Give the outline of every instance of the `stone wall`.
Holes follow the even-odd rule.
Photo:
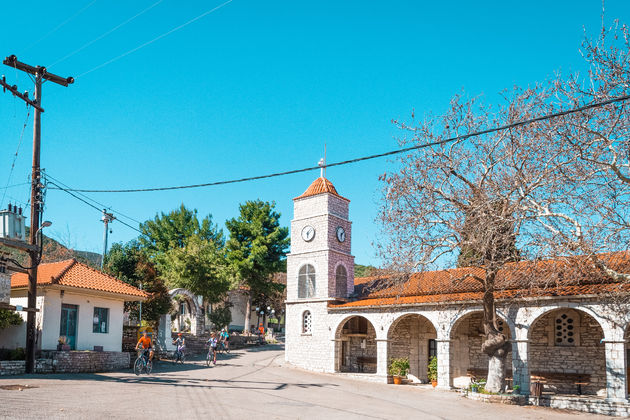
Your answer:
[[[530,332],[529,343],[529,365],[531,374],[550,372],[588,374],[590,375],[590,385],[582,386],[582,394],[599,394],[605,396],[606,380],[606,370],[605,347],[601,341],[603,337],[603,331],[595,319],[583,312],[573,311],[579,318],[579,325],[576,329],[579,337],[573,346],[563,346],[555,345],[554,338],[554,320],[563,310],[551,312],[543,316],[535,323]],[[543,389],[562,393],[575,394],[578,387],[571,382],[552,379],[545,385]]]
[[[367,334],[346,334],[342,331],[338,345],[345,346],[345,356],[341,363],[340,370],[344,372],[353,372],[376,373],[376,360],[377,356],[376,333],[372,324],[367,322]],[[359,364],[359,358],[372,358],[373,362]]]
[[[427,371],[429,356],[429,339],[436,339],[437,337],[435,329],[429,321],[418,316],[407,316],[392,327],[388,337],[388,359],[397,358],[408,358],[410,363],[410,369],[409,373],[424,381],[428,381]]]
[[[10,304],[10,274],[8,273],[0,272],[0,303]]]
[[[42,358],[36,360],[36,364],[35,369],[36,373],[72,373],[103,372],[129,368],[130,363],[130,354],[125,352],[102,352],[80,351],[42,351]],[[25,361],[0,361],[0,376],[15,375],[23,374],[25,371]]]

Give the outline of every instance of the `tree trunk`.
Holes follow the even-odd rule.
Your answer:
[[[247,297],[247,301],[245,315],[244,328],[243,333],[248,334],[250,329],[251,315],[251,297],[248,292]]]
[[[503,391],[505,387],[506,365],[508,351],[511,345],[508,341],[506,336],[498,330],[495,304],[494,299],[494,283],[496,275],[496,271],[490,270],[486,273],[485,290],[484,289],[483,304],[484,314],[483,321],[485,339],[480,349],[489,356],[488,375],[485,389],[489,392],[499,393]]]

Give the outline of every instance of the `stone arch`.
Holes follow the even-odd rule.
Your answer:
[[[613,329],[606,320],[602,319],[592,308],[572,302],[559,302],[552,305],[534,308],[531,309],[527,317],[530,320],[527,324],[527,337],[529,340],[531,333],[531,328],[535,325],[538,320],[546,315],[550,312],[562,309],[570,309],[584,313],[585,313],[594,319],[602,330],[605,338],[609,338]]]
[[[188,308],[190,311],[189,317],[182,316],[178,307],[178,316],[182,317],[176,319],[176,326],[180,331],[183,329],[181,323],[184,319],[189,319],[190,323],[190,331],[193,335],[197,335],[203,333],[204,319],[203,309],[199,305],[198,298],[193,293],[186,289],[182,288],[177,288],[169,291],[169,295],[174,302],[176,296],[183,296]]]
[[[349,315],[342,320],[337,326],[335,330],[335,371],[342,372],[376,373],[377,357],[376,330],[372,321],[363,315]]]
[[[388,364],[391,359],[396,358],[408,358],[410,365],[409,374],[425,382],[428,381],[427,369],[430,357],[437,356],[437,329],[430,319],[418,313],[407,313],[396,318],[389,327],[387,333],[387,346]]]
[[[459,323],[463,320],[468,316],[474,313],[479,313],[483,314],[483,309],[479,308],[468,308],[459,312],[455,316],[448,320],[446,324],[446,328],[443,334],[445,339],[451,339],[453,333],[456,329]],[[516,337],[516,326],[514,322],[502,308],[496,308],[496,312],[498,317],[508,326],[509,336],[512,337]]]
[[[453,386],[459,388],[468,387],[472,377],[481,378],[487,378],[487,374],[489,362],[488,356],[481,349],[485,334],[483,330],[483,310],[477,308],[468,310],[462,313],[453,321],[449,332],[450,346],[450,380]],[[503,316],[503,311],[496,310],[499,320],[499,329],[510,340],[514,337],[513,322],[511,327],[509,318]],[[507,377],[511,377],[511,363],[512,357],[510,348],[506,359],[508,367]]]
[[[565,304],[542,308],[536,311],[537,316],[528,327],[528,362],[530,375],[534,377],[545,377],[544,391],[565,394],[585,394],[606,396],[606,354],[604,341],[605,331],[600,319],[592,315],[592,311],[578,305]],[[584,378],[579,381],[576,379],[578,375]],[[586,383],[577,385],[576,381]]]

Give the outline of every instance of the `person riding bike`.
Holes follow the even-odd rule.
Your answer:
[[[143,354],[147,355],[147,351],[149,356],[149,360],[153,359],[154,352],[152,348],[152,341],[150,337],[148,336],[148,332],[145,330],[143,333],[143,335],[139,340],[137,344],[135,349],[137,350],[142,349],[144,350]]]
[[[219,335],[219,337],[223,343],[224,347],[226,351],[229,351],[229,340],[230,336],[228,332],[227,331],[227,327],[224,327]]]
[[[209,351],[212,351],[213,355],[213,364],[216,365],[217,349],[218,343],[218,339],[215,332],[212,332],[210,337],[208,341],[206,342],[208,343],[210,347]]]
[[[182,356],[185,350],[185,337],[182,336],[182,333],[178,333],[178,337],[171,343],[175,345],[176,345],[176,352]]]

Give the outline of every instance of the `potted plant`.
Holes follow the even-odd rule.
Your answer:
[[[389,370],[389,374],[393,376],[394,384],[402,384],[402,379],[407,376],[410,367],[408,358],[394,358],[390,360]]]
[[[428,366],[427,376],[433,387],[436,387],[437,383],[438,369],[437,362],[437,358],[438,357],[434,356],[430,359]]]

